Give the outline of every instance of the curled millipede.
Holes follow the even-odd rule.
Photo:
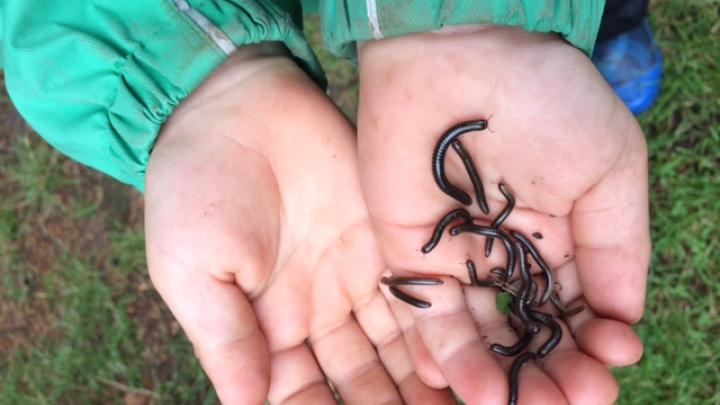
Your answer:
[[[445,173],[445,157],[450,146],[456,140],[463,134],[472,131],[480,131],[488,128],[488,121],[484,119],[463,122],[452,127],[444,133],[436,145],[432,160],[433,168],[433,174],[437,185],[444,193],[452,197],[464,205],[470,205],[472,201],[469,195],[462,190],[450,183]],[[475,173],[477,172],[472,161],[470,161]]]

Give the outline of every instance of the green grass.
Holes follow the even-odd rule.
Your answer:
[[[9,181],[17,185],[17,192],[12,194],[10,203],[17,208],[43,215],[48,211],[61,208],[61,204],[55,193],[60,187],[76,183],[76,179],[68,176],[57,169],[62,157],[48,145],[44,143],[32,143],[29,136],[23,136],[18,139],[15,150],[17,159],[15,164],[8,166],[7,170]]]
[[[351,121],[356,122],[358,102],[358,88],[359,84],[356,67],[348,61],[340,59],[334,56],[322,46],[322,37],[320,29],[319,19],[317,15],[306,16],[304,31],[308,39],[313,47],[322,66],[326,73],[328,84],[327,92],[340,108],[343,112]]]
[[[0,404],[167,403],[217,403],[215,395],[179,327],[150,285],[145,264],[141,197],[135,192],[62,157],[26,129],[0,121],[11,129],[0,136]],[[720,0],[673,1],[653,1],[650,13],[666,59],[666,76],[658,105],[639,118],[649,143],[653,254],[650,272],[646,314],[637,328],[646,346],[645,355],[639,365],[615,371],[622,388],[619,404],[693,404],[720,403],[720,302],[720,69]],[[354,66],[319,50],[320,61],[328,72],[331,95],[353,121],[357,105],[357,78]],[[320,35],[316,19],[311,18],[305,32],[317,45]],[[5,95],[0,98],[0,113],[11,109]]]
[[[214,392],[193,353],[191,346],[151,285],[147,275],[142,226],[142,201],[137,193],[61,156],[36,136],[23,128],[0,137],[0,279],[0,404],[58,404],[107,403],[130,404],[161,403],[218,403]],[[2,116],[11,116],[7,99],[0,99]]]
[[[199,403],[206,400],[216,403],[210,385],[192,354],[192,349],[150,286],[145,274],[144,241],[142,234],[133,230],[109,230],[109,256],[100,267],[78,252],[66,251],[43,276],[39,286],[35,286],[33,310],[30,314],[34,322],[47,322],[39,336],[16,336],[14,349],[0,360],[3,372],[0,384],[0,404],[108,403],[122,403],[130,396],[153,399],[157,403]],[[28,306],[18,306],[21,311]]]
[[[619,403],[626,404],[670,403],[675,404],[720,403],[720,320],[718,302],[720,295],[720,127],[720,47],[717,41],[720,36],[720,1],[657,1],[652,4],[651,17],[665,57],[665,79],[658,105],[640,118],[649,145],[653,252],[648,288],[646,315],[637,328],[645,344],[645,354],[640,364],[617,372],[622,389]]]

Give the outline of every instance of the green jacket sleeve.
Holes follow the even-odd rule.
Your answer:
[[[323,26],[324,41],[331,51],[343,57],[354,58],[356,52],[355,45],[357,41],[371,40],[439,29],[445,26],[472,24],[490,24],[520,27],[530,32],[554,32],[560,34],[571,44],[590,55],[592,51],[604,8],[604,0],[442,0],[320,0],[320,10]]]
[[[156,138],[162,125],[178,104],[239,46],[267,41],[282,41],[300,65],[320,84],[325,85],[322,71],[302,33],[299,0],[98,0],[69,3],[55,0],[0,0],[0,65],[4,68],[7,91],[20,113],[32,127],[52,145],[68,156],[143,190],[145,171]],[[428,31],[451,25],[486,23],[519,26],[531,31],[561,33],[570,43],[590,54],[602,14],[603,0],[486,0],[307,0],[305,4],[319,3],[326,45],[337,54],[349,57],[354,55],[356,41]]]
[[[70,2],[51,0],[0,0],[0,52],[8,93],[19,112],[32,127],[53,146],[72,158],[143,190],[146,165],[159,130],[174,108],[239,46],[266,41],[282,41],[305,70],[319,82],[323,82],[322,72],[300,29],[301,17],[299,3],[294,1],[252,0],[101,0]]]

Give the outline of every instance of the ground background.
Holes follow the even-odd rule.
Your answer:
[[[0,404],[161,403],[193,404],[218,402],[211,387],[194,358],[190,345],[150,284],[146,274],[142,220],[142,197],[137,193],[54,152],[20,120],[4,92],[0,96]],[[720,0],[673,1],[653,0],[650,13],[666,60],[666,77],[658,104],[639,118],[649,142],[653,250],[646,315],[637,328],[646,345],[645,356],[638,366],[616,371],[622,388],[619,404],[720,404],[720,244]],[[319,51],[331,83],[330,94],[352,119],[357,103],[357,79],[354,67]],[[309,19],[306,29],[316,45],[320,42],[316,19]]]

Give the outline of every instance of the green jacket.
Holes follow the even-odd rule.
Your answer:
[[[302,7],[299,0],[100,0],[67,2],[55,0],[0,0],[0,66],[4,69],[7,90],[17,109],[30,125],[53,146],[72,158],[143,190],[146,166],[160,127],[178,104],[239,46],[267,41],[283,41],[301,67],[323,87],[325,83],[323,72],[302,32]],[[354,58],[356,41],[382,38],[438,29],[444,26],[479,23],[519,26],[529,31],[560,33],[572,44],[588,54],[592,51],[604,4],[601,0],[353,0],[309,0],[302,3],[314,3],[320,13],[325,46],[341,57]]]

